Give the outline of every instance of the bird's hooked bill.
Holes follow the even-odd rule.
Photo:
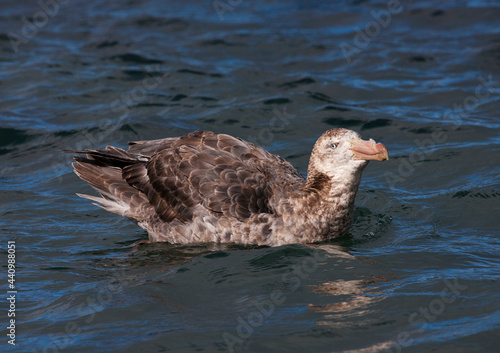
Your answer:
[[[388,151],[386,147],[381,143],[377,143],[372,139],[368,140],[368,141],[360,139],[353,139],[351,142],[352,147],[350,149],[354,154],[353,159],[358,160],[374,160],[383,161],[389,159]]]

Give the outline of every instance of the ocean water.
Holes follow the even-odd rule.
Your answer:
[[[0,201],[2,296],[15,296],[15,341],[9,335],[11,301],[2,300],[0,351],[27,352],[468,352],[500,352],[500,25],[500,3],[491,0],[463,1],[281,1],[216,0],[212,1],[4,1],[0,2]],[[312,145],[323,131],[333,127],[347,127],[387,145],[391,160],[366,167],[356,202],[355,221],[348,235],[322,244],[263,247],[209,244],[180,245],[139,243],[148,235],[128,220],[106,212],[74,194],[94,192],[71,171],[71,156],[60,150],[125,146],[128,141],[178,136],[194,130],[213,130],[250,140],[285,158],[305,174]],[[15,282],[8,283],[8,244],[15,244]]]

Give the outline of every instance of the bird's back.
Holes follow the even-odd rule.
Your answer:
[[[260,214],[276,215],[278,203],[287,193],[304,183],[304,178],[294,167],[280,157],[270,153],[262,148],[232,136],[205,131],[198,131],[179,137],[160,140],[132,142],[127,152],[110,146],[104,151],[87,150],[79,152],[87,154],[86,158],[76,157],[75,170],[80,177],[88,182],[98,190],[104,198],[86,197],[99,202],[105,209],[131,218],[144,228],[164,229],[167,234],[170,227],[189,227],[202,219],[233,219],[238,222],[246,222],[251,218]],[[166,233],[164,239],[154,239],[179,242],[179,239],[170,239]],[[95,181],[96,173],[101,178],[109,180]],[[123,205],[131,205],[124,213]],[[110,207],[113,202],[121,207]],[[192,230],[186,233],[194,236]],[[187,238],[185,242],[196,241]],[[213,241],[218,241],[215,233]]]

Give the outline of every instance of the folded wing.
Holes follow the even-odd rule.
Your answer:
[[[279,157],[271,154],[259,147],[228,135],[199,131],[178,138],[143,142],[132,142],[129,152],[143,156],[149,156],[149,161],[123,168],[123,178],[131,185],[145,194],[161,219],[166,222],[176,219],[182,222],[190,222],[198,204],[216,214],[233,217],[241,221],[245,220],[255,214],[274,212],[272,201],[275,190],[274,186],[279,183],[269,171],[272,167],[289,169],[289,173],[292,177],[302,179],[299,173],[289,164]]]

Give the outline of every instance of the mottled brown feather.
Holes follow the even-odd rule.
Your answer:
[[[246,145],[242,141],[228,135],[219,135],[209,132],[196,132],[184,136],[173,142],[167,148],[163,147],[159,148],[146,165],[147,175],[154,190],[166,203],[154,202],[152,203],[159,215],[168,223],[173,216],[183,222],[192,220],[194,204],[201,204],[214,212],[244,220],[249,218],[253,214],[265,212],[272,212],[268,204],[269,194],[265,182],[265,177],[251,161],[259,156],[270,155],[266,152],[258,151],[254,145]],[[127,174],[127,180],[134,181],[133,175]],[[169,208],[171,212],[165,211],[163,207]],[[253,153],[248,153],[253,149]]]

